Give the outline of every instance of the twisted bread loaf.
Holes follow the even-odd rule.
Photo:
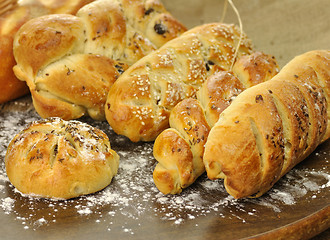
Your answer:
[[[68,199],[98,191],[109,185],[113,177],[117,173],[119,162],[119,157],[116,152],[112,150],[107,135],[101,131],[86,124],[76,121],[65,121],[58,118],[52,118],[35,122],[30,125],[20,133],[16,135],[9,144],[5,158],[6,171],[9,179],[16,188],[23,193],[36,195],[42,197]]]
[[[312,51],[296,57],[291,61],[271,80],[248,89],[239,95],[227,109],[223,111],[217,123],[211,130],[205,147],[204,162],[209,179],[224,178],[224,183],[228,193],[236,198],[249,197],[259,197],[271,188],[280,177],[305,158],[323,141],[329,138],[330,129],[327,125],[329,120],[330,72],[330,51]]]
[[[233,74],[226,71],[220,71],[209,77],[197,93],[197,99],[189,98],[182,101],[175,106],[171,112],[169,120],[170,128],[165,130],[156,138],[153,151],[155,157],[158,162],[153,173],[153,177],[156,187],[164,194],[173,194],[180,193],[182,189],[193,183],[205,170],[203,159],[204,148],[210,129],[217,121],[221,112],[228,107],[234,98],[243,90],[257,84],[268,80],[278,73],[278,66],[274,58],[260,52],[256,52],[250,55],[241,57],[234,65],[233,70]]]
[[[90,3],[80,9],[76,16],[60,14],[48,15],[33,19],[22,26],[15,37],[14,44],[14,54],[17,64],[13,69],[18,78],[27,82],[31,92],[35,108],[42,118],[56,116],[65,119],[73,119],[81,117],[87,113],[94,119],[104,119],[104,104],[109,90],[113,83],[127,67],[165,42],[182,33],[186,29],[171,16],[157,0],[142,1],[116,0],[111,1],[101,0]],[[165,31],[158,31],[159,25]]]
[[[0,11],[4,10],[0,15],[0,39],[1,37],[0,46],[0,103],[3,103],[27,94],[29,90],[25,82],[23,82],[17,79],[12,69],[16,63],[13,54],[13,42],[14,36],[20,27],[30,19],[44,15],[54,13],[66,13],[75,14],[78,9],[92,0],[73,0],[49,1],[44,1],[30,0],[26,1],[22,0],[17,3],[17,1],[8,1],[7,6],[3,5],[6,1],[2,1],[0,5]]]
[[[147,56],[141,59],[133,65],[118,79],[110,90],[108,96],[105,110],[107,120],[116,133],[124,135],[134,142],[139,141],[149,141],[154,140],[161,131],[168,127],[168,120],[170,112],[175,105],[182,100],[195,95],[195,94],[207,77],[220,70],[228,70],[234,60],[235,47],[237,46],[240,34],[239,30],[234,25],[230,25],[218,23],[212,23],[196,27],[186,32],[179,37],[170,41],[160,48]],[[243,39],[238,51],[238,57],[251,53],[251,47],[250,42],[244,34]]]

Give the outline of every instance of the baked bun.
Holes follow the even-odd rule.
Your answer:
[[[119,157],[116,152],[112,150],[107,135],[100,130],[82,122],[74,121],[65,121],[59,118],[51,118],[34,122],[13,138],[8,147],[5,159],[6,172],[11,183],[22,193],[41,197],[50,198],[68,199],[96,192],[108,186],[117,172],[119,163]]]
[[[25,82],[18,80],[12,69],[16,64],[13,54],[13,40],[16,33],[21,26],[29,20],[43,15],[55,13],[64,13],[75,14],[79,8],[93,0],[63,0],[59,1],[33,0],[21,1],[10,0],[6,1],[2,1],[0,5],[0,60],[0,83],[1,87],[0,92],[0,104],[20,97],[29,93],[29,89]]]
[[[58,14],[48,15],[33,19],[22,26],[15,37],[14,44],[14,54],[17,64],[14,68],[14,72],[19,79],[27,82],[31,92],[34,106],[41,117],[59,117],[65,120],[75,119],[87,114],[97,120],[104,120],[104,106],[109,89],[119,76],[132,64],[155,49],[160,45],[185,31],[185,27],[173,18],[158,1],[135,1],[121,0],[115,1],[99,0],[86,5],[79,10],[76,15]],[[166,31],[160,32],[154,27],[158,24],[162,24]]]

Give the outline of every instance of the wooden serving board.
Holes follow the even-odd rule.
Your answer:
[[[330,155],[330,140],[324,143],[304,161],[282,178],[267,194],[257,199],[235,200],[226,193],[221,180],[211,181],[204,175],[192,186],[179,195],[173,196],[166,196],[158,192],[152,181],[152,172],[156,162],[152,155],[152,143],[132,143],[124,137],[116,135],[106,122],[95,122],[88,118],[79,119],[107,132],[112,146],[121,156],[119,171],[111,185],[98,193],[66,201],[54,201],[43,199],[37,199],[21,195],[10,183],[6,175],[3,161],[9,141],[30,122],[40,118],[34,110],[29,96],[0,106],[0,239],[170,239],[307,239],[317,235],[314,239],[322,240],[329,239],[330,213],[329,197],[330,177],[329,165]],[[282,66],[297,55],[313,49],[330,49],[330,14],[330,0],[276,0],[233,0],[241,15],[244,30],[252,40],[257,49],[274,55]],[[189,27],[220,20],[224,0],[162,0],[172,13]],[[232,9],[228,6],[225,22],[239,23]]]

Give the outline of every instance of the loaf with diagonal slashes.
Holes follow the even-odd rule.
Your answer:
[[[154,182],[157,188],[164,194],[174,194],[179,193],[185,188],[194,182],[205,170],[203,159],[204,148],[210,129],[217,122],[219,115],[225,108],[229,106],[233,99],[245,89],[270,79],[278,73],[279,69],[277,64],[275,58],[260,52],[256,52],[250,55],[241,57],[234,65],[232,72],[226,71],[220,71],[210,76],[204,83],[201,88],[197,93],[197,99],[189,98],[182,101],[175,106],[171,112],[169,120],[170,128],[166,129],[156,138],[153,151],[154,156],[158,162],[154,170],[153,175]]]
[[[251,197],[258,197],[266,192],[285,174],[297,164],[308,156],[322,142],[328,139],[330,135],[330,129],[328,125],[330,111],[329,107],[330,93],[330,51],[324,50],[315,50],[296,57],[287,64],[275,77],[268,81],[247,89],[238,96],[227,109],[222,112],[217,123],[210,131],[206,145],[203,160],[206,168],[207,174],[210,179],[224,178],[224,182],[227,192],[236,198]]]
[[[168,119],[171,111],[175,105],[184,99],[194,96],[207,77],[220,70],[228,70],[236,59],[235,56],[235,48],[239,45],[240,31],[236,26],[231,24],[215,23],[211,23],[196,27],[186,32],[179,37],[170,41],[157,50],[144,57],[131,66],[114,84],[110,90],[108,96],[105,110],[106,118],[110,125],[116,133],[126,136],[132,141],[151,141],[155,139],[157,135],[169,126]],[[251,43],[247,38],[245,34],[242,34],[242,40],[237,52],[238,58],[252,53]]]
[[[27,82],[33,99],[33,104],[41,117],[60,117],[64,119],[75,119],[87,114],[97,120],[104,120],[104,106],[109,89],[119,76],[132,64],[169,40],[175,38],[187,29],[171,15],[158,0],[98,0],[86,5],[79,10],[76,15],[56,14],[44,16],[31,20],[22,26],[16,35],[13,48],[17,64],[13,69],[18,78]]]

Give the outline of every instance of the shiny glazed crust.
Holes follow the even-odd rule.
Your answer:
[[[34,17],[49,13],[47,9],[40,5],[34,4],[29,5],[19,5],[14,9],[4,14],[0,15],[0,81],[0,103],[6,102],[27,94],[29,90],[25,82],[23,82],[17,79],[12,69],[16,63],[13,54],[13,42],[14,36],[20,27],[26,22]]]
[[[270,79],[277,74],[279,70],[276,61],[273,57],[260,52],[255,53],[241,57],[234,65],[233,72],[223,71],[218,72],[210,76],[204,83],[201,88],[197,93],[197,99],[188,98],[182,101],[175,106],[171,112],[169,122],[171,127],[165,130],[156,138],[154,146],[154,156],[158,162],[153,173],[153,178],[156,186],[163,194],[173,194],[180,193],[182,189],[193,183],[205,170],[203,159],[204,148],[210,129],[217,121],[221,112],[228,107],[237,95],[247,88]]]
[[[330,51],[311,51],[296,57],[291,61],[271,80],[248,89],[239,95],[227,109],[223,111],[217,123],[211,130],[205,147],[204,162],[209,179],[224,178],[224,183],[228,193],[236,198],[251,197],[259,197],[270,189],[276,181],[293,167],[308,156],[321,142],[329,138],[328,117],[330,109],[328,104],[329,100],[330,60]]]
[[[175,105],[184,99],[194,96],[207,77],[220,70],[228,70],[234,60],[234,53],[240,34],[236,26],[219,23],[211,23],[196,27],[186,32],[179,37],[170,41],[159,49],[151,53],[138,61],[133,65],[118,79],[110,90],[107,100],[105,111],[107,120],[116,133],[127,136],[132,141],[153,141],[162,131],[168,127],[169,114]],[[243,39],[238,52],[238,57],[251,53],[251,43],[243,33]]]
[[[30,19],[44,15],[54,13],[66,13],[75,14],[79,8],[93,0],[56,0],[51,1],[47,0],[35,0],[33,1],[19,1],[17,5],[12,9],[4,14],[0,15],[0,39],[1,37],[0,46],[0,85],[2,86],[0,90],[0,104],[20,97],[29,93],[29,89],[25,82],[18,80],[12,69],[16,64],[13,54],[13,43],[14,37],[19,28]]]
[[[154,50],[158,46],[187,30],[170,15],[158,1],[135,1],[121,0],[113,1],[99,0],[86,5],[77,12],[76,16],[65,14],[58,14],[48,15],[33,19],[22,26],[15,37],[14,44],[14,54],[17,64],[14,68],[14,72],[19,79],[27,82],[32,95],[34,106],[41,117],[60,117],[66,120],[75,119],[87,114],[97,120],[104,120],[104,105],[109,90],[118,77],[132,64],[142,57]],[[159,32],[154,25],[161,25],[166,31]]]
[[[83,123],[76,121],[65,121],[58,118],[51,118],[35,122],[30,125],[20,133],[16,135],[9,145],[7,151],[5,158],[6,171],[9,179],[14,186],[22,193],[41,197],[67,199],[77,197],[81,195],[89,194],[101,190],[110,184],[111,180],[117,173],[119,161],[119,157],[116,152],[112,150],[107,135],[100,130]]]

